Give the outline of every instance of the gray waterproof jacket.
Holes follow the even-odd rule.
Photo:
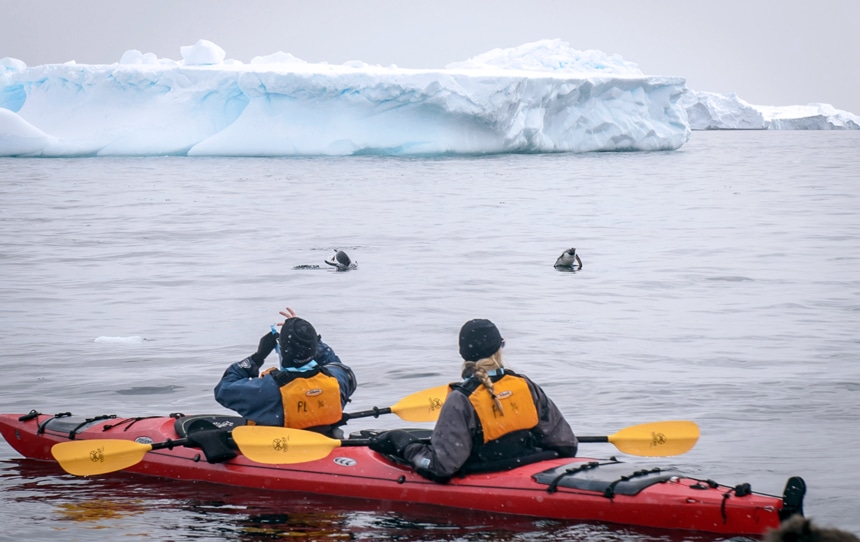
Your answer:
[[[437,481],[444,481],[456,474],[472,457],[474,461],[474,447],[481,445],[477,437],[480,433],[480,426],[477,414],[467,395],[453,390],[446,399],[431,437],[431,444],[415,443],[408,445],[403,452],[404,458],[409,462],[424,476]],[[570,426],[554,403],[548,398],[540,387],[522,375],[518,375],[526,380],[537,409],[540,423],[529,432],[534,438],[534,443],[539,449],[556,451],[561,457],[572,457],[576,455],[578,442]]]

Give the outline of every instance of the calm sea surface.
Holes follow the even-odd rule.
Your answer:
[[[641,422],[686,418],[700,424],[702,435],[693,451],[673,459],[647,460],[730,485],[748,481],[756,491],[780,495],[787,477],[801,474],[809,486],[805,512],[820,523],[860,532],[860,132],[695,132],[689,143],[676,152],[531,155],[453,158],[172,158],[0,159],[0,413],[72,411],[75,415],[158,415],[226,412],[213,400],[212,389],[227,366],[254,351],[258,340],[287,304],[312,322],[361,380],[351,410],[389,406],[408,394],[452,380],[459,374],[456,333],[467,318],[494,319],[507,339],[507,363],[543,384],[580,435],[605,435]],[[22,459],[5,441],[0,441],[0,538],[4,540],[323,540],[676,540],[665,533],[407,508],[381,511],[375,503],[258,492],[118,474],[85,479],[65,475],[56,465]],[[552,269],[556,256],[575,245],[585,264],[576,274]],[[322,262],[340,248],[359,263],[355,271],[336,272]],[[350,422],[350,428],[415,426],[393,417]],[[580,454],[604,458],[618,453],[611,444],[584,444]]]

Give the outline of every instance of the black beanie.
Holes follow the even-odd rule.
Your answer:
[[[498,329],[491,321],[484,319],[474,319],[465,323],[460,330],[459,341],[459,350],[460,354],[465,361],[477,361],[484,358],[490,357],[500,349],[502,345],[502,338]]]
[[[286,367],[299,366],[311,360],[315,354],[319,341],[319,337],[313,326],[304,319],[294,317],[286,320],[283,325],[279,337],[279,344],[281,352],[282,365]]]

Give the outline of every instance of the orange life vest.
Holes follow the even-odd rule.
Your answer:
[[[341,403],[339,385],[336,378],[317,370],[312,376],[295,378],[280,387],[280,391],[284,412],[284,426],[298,429],[335,424],[341,421],[343,414]]]
[[[512,432],[520,430],[529,430],[537,426],[539,421],[539,416],[526,380],[507,371],[504,376],[493,384],[496,396],[502,405],[503,412],[499,412],[487,388],[482,385],[478,386],[469,396],[469,401],[475,409],[483,430],[483,440],[485,444]]]

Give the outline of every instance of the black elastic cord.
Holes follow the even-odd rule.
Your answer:
[[[644,469],[642,470],[636,471],[629,475],[623,476],[611,483],[604,491],[604,496],[610,499],[614,498],[615,494],[615,488],[619,483],[628,481],[634,478],[662,472],[662,469],[658,468],[654,468],[649,470]]]
[[[92,418],[88,418],[83,422],[79,424],[69,432],[68,438],[74,441],[78,430],[96,421],[116,418],[116,415],[102,415]]]
[[[36,418],[41,415],[43,414],[37,411],[38,410],[33,409],[27,414],[19,417],[18,420],[20,422],[24,422]]]
[[[570,475],[587,470],[597,468],[600,464],[596,461],[592,461],[578,466],[566,469],[555,477],[548,486],[547,491],[549,493],[553,493],[557,491],[557,487],[561,480]]]
[[[723,494],[723,500],[721,504],[721,515],[723,520],[723,524],[727,523],[726,503],[734,492],[737,497],[743,497],[752,494],[751,485],[748,483],[742,483],[730,489]]]
[[[59,413],[52,416],[47,419],[40,424],[37,431],[37,435],[40,435],[44,433],[47,424],[54,419],[72,416],[70,412],[62,412],[64,413]]]

